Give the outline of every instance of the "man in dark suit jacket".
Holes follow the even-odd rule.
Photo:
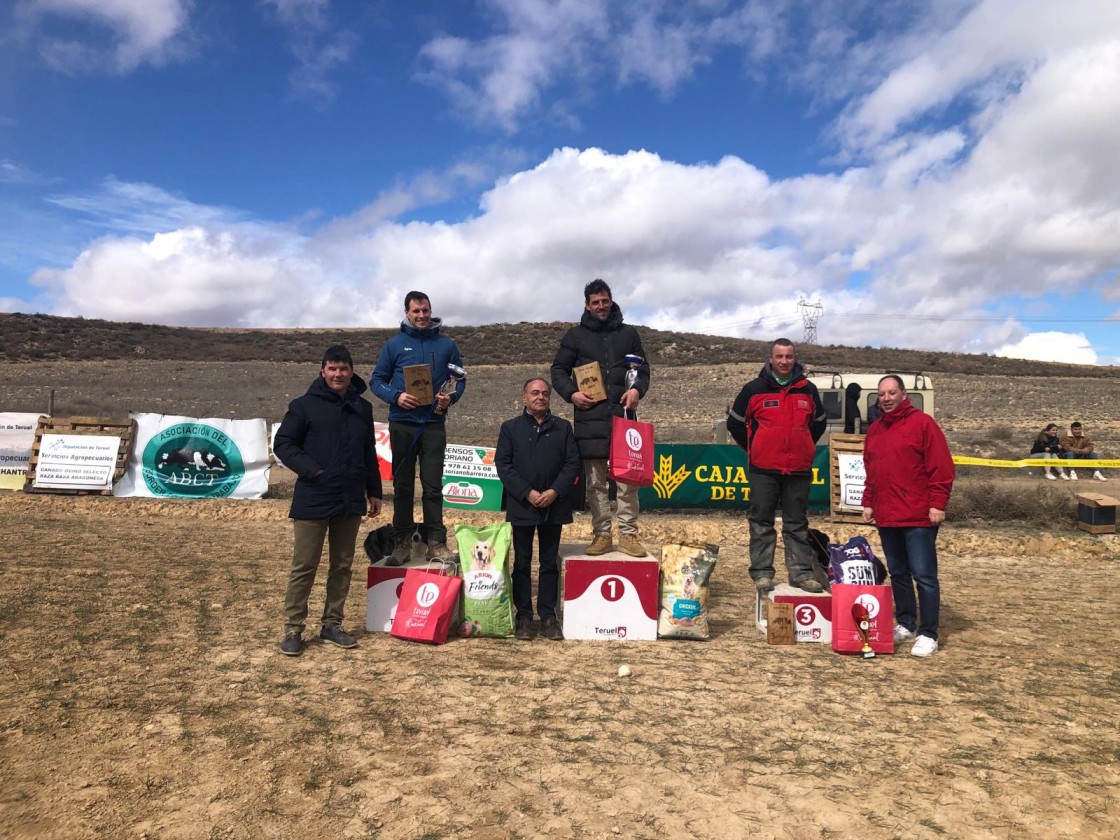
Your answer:
[[[495,457],[496,470],[506,492],[507,519],[512,526],[515,559],[512,577],[513,599],[516,610],[516,639],[532,640],[531,560],[534,531],[538,538],[540,569],[538,579],[537,612],[541,619],[541,634],[551,640],[563,640],[562,631],[556,616],[559,587],[558,553],[563,525],[573,521],[569,495],[579,472],[579,453],[571,423],[550,413],[551,388],[544,378],[532,378],[524,384],[522,397],[524,412],[501,426]]]
[[[341,628],[345,601],[350,589],[352,563],[357,536],[363,515],[374,517],[381,512],[382,487],[374,447],[372,404],[361,397],[367,384],[353,373],[352,357],[344,345],[334,345],[324,353],[320,372],[305,395],[292,401],[276,435],[274,450],[281,462],[298,475],[290,511],[294,529],[293,562],[285,599],[285,633],[280,652],[297,657],[303,650],[302,635],[308,611],[308,599],[321,558],[324,541],[329,537],[329,565],[320,638],[344,648],[357,647],[356,639]]]

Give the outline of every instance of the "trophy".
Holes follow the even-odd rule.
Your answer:
[[[856,602],[851,606],[851,614],[856,624],[856,628],[862,642],[860,653],[864,659],[874,658],[876,655],[869,642],[870,615],[866,606],[862,603]]]
[[[625,360],[629,367],[625,374],[625,391],[635,387],[639,375],[638,368],[646,361],[643,357],[633,354],[626,354]]]
[[[448,377],[444,382],[439,391],[439,395],[445,395],[450,396],[455,390],[459,382],[466,379],[466,372],[462,367],[448,362],[447,368],[448,372]],[[437,401],[435,408],[435,414],[444,414]]]

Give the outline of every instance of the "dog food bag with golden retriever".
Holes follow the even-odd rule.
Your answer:
[[[512,541],[512,529],[509,523],[503,522],[483,527],[458,524],[455,531],[458,550],[463,573],[463,620],[459,627],[459,635],[466,636],[508,637],[513,631],[512,587],[510,569],[510,549]]]
[[[707,603],[710,577],[716,565],[718,546],[710,544],[695,545],[667,544],[663,546],[660,566],[661,602],[658,625],[658,637],[665,638],[709,639],[708,612]]]

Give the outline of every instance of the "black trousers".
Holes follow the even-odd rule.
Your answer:
[[[512,575],[512,593],[517,619],[532,619],[531,578],[533,539],[535,531],[538,537],[539,566],[537,600],[537,614],[542,619],[555,618],[559,592],[559,579],[558,552],[561,538],[562,524],[540,524],[538,525],[512,525],[514,560]]]

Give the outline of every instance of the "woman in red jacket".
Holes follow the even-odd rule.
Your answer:
[[[908,399],[901,377],[887,374],[878,383],[878,403],[882,412],[880,420],[869,427],[865,442],[864,461],[866,476],[862,515],[863,521],[877,525],[891,580],[895,611],[895,644],[917,637],[910,652],[916,656],[929,656],[937,652],[940,591],[937,572],[936,537],[951,494],[955,471],[945,436],[933,418],[913,407]]]

